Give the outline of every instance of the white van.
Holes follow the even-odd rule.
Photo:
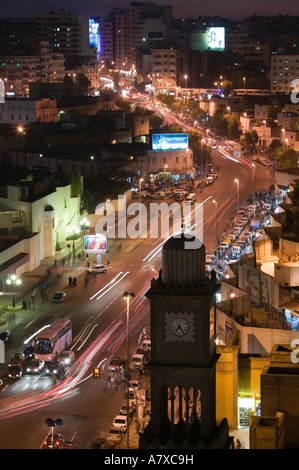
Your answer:
[[[144,356],[141,354],[134,354],[131,359],[131,363],[130,365],[132,369],[142,370],[144,367]]]
[[[144,339],[141,345],[142,348],[146,348],[150,350],[151,352],[151,340],[149,339]]]
[[[186,202],[191,202],[192,205],[196,200],[196,196],[195,193],[190,193],[186,198]]]

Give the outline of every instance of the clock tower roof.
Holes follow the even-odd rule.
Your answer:
[[[205,263],[206,257],[205,248],[201,241],[198,238],[187,235],[184,233],[180,233],[179,236],[172,236],[164,245],[162,251],[162,283],[170,287],[178,287],[182,288],[187,287],[195,287],[202,283],[205,279]]]

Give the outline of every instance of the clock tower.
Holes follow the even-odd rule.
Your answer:
[[[219,445],[219,430],[216,425],[215,410],[215,376],[217,359],[215,337],[215,299],[216,279],[214,271],[210,280],[205,274],[205,248],[198,239],[190,237],[183,233],[179,237],[174,236],[165,243],[162,252],[162,268],[157,279],[153,279],[147,296],[150,301],[151,331],[151,360],[150,364],[151,384],[151,419],[139,442],[141,448],[175,448],[193,448],[226,447],[228,432],[227,422],[220,425],[221,445]]]

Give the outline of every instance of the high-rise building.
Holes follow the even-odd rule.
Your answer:
[[[56,12],[52,11],[45,14],[35,14],[35,35],[37,40],[42,41],[44,40],[49,41],[50,48],[65,56],[65,60],[68,60],[90,55],[89,34],[89,17],[86,15],[73,14],[66,10],[60,10]]]
[[[121,69],[129,71],[134,66],[135,68],[138,61],[138,52],[140,47],[161,47],[161,41],[170,36],[172,19],[172,6],[166,5],[158,5],[154,2],[138,3],[140,2],[132,2],[124,8],[114,8],[101,20],[100,29],[102,42],[102,46],[100,60],[108,60],[114,63],[116,69]]]

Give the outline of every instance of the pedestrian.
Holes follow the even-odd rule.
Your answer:
[[[239,439],[237,439],[236,442],[236,449],[240,449],[241,447],[241,443]]]
[[[72,277],[70,276],[68,280],[69,282],[69,287],[71,287],[72,283]]]
[[[77,281],[75,277],[74,276],[72,283],[74,287],[76,287],[76,283]]]
[[[29,308],[30,310],[30,299],[27,299],[28,310]]]

